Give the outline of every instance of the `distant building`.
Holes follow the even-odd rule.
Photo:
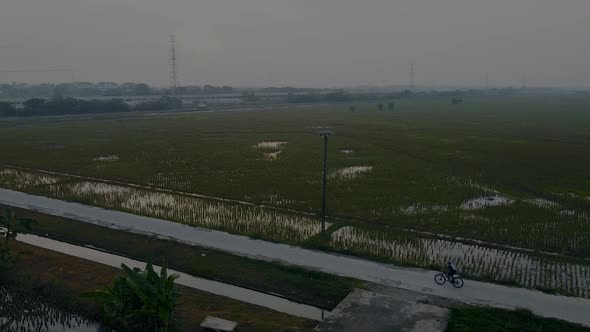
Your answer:
[[[92,89],[96,88],[95,84],[88,82],[76,82],[75,84],[76,88],[81,89]]]
[[[122,86],[119,87],[128,92],[134,92],[136,88],[137,84],[135,83],[127,82],[122,84],[120,85]]]
[[[115,89],[116,89],[120,86],[117,83],[113,82],[101,82],[96,85],[96,86],[99,90],[104,91]]]

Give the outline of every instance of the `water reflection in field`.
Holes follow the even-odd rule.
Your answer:
[[[51,303],[46,299],[24,290],[14,288],[0,287],[0,331],[39,332],[76,331],[87,332],[109,331],[111,330],[102,326],[98,323],[87,319],[68,310],[63,309]]]

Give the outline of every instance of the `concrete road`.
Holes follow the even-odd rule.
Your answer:
[[[370,291],[355,289],[333,310],[331,314],[315,328],[321,332],[354,332],[361,331],[384,332],[398,331],[413,332],[445,332],[448,323],[449,310],[443,307],[426,304],[415,300],[407,300],[397,294],[391,294],[377,293]]]
[[[398,267],[367,260],[252,239],[247,237],[193,227],[173,222],[94,207],[37,196],[4,189],[0,189],[0,203],[37,211],[47,214],[69,218],[85,222],[141,234],[157,235],[185,243],[208,247],[240,255],[268,261],[273,261],[310,268],[328,273],[355,278],[387,286],[391,286],[452,299],[468,303],[507,308],[526,308],[541,316],[557,318],[590,326],[590,300],[586,299],[546,294],[538,291],[467,280],[463,289],[456,289],[449,285],[438,286],[433,282],[434,271]]]

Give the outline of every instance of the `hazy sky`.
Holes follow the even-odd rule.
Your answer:
[[[168,36],[174,33],[178,40],[180,78],[182,85],[195,84],[325,86],[407,84],[409,80],[409,63],[416,62],[416,84],[458,85],[482,85],[487,70],[491,85],[520,85],[525,73],[529,85],[590,85],[590,0],[0,0],[0,83],[14,80],[33,82],[66,81],[143,81],[164,86],[169,81]],[[73,69],[65,72],[6,72],[13,70],[44,70]]]

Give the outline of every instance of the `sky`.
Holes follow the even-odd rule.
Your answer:
[[[528,86],[590,86],[590,0],[105,0],[0,0],[0,82],[44,82],[87,81],[143,82],[164,86],[169,83],[169,36],[176,35],[180,81],[182,85],[283,86],[326,87],[368,85],[408,85],[410,80],[409,65],[414,62],[416,85],[440,85],[483,86],[487,71],[490,86],[521,86],[525,80]]]

